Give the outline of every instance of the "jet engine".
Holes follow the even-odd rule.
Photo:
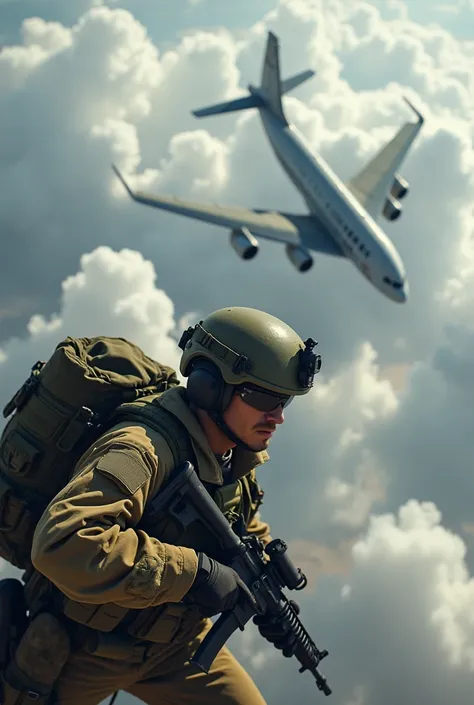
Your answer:
[[[257,240],[245,226],[231,231],[230,239],[230,243],[233,248],[242,260],[251,260],[259,252],[259,244]]]
[[[389,195],[386,200],[382,211],[385,218],[390,221],[394,221],[400,217],[402,210],[402,206],[400,202],[395,198],[393,196]]]
[[[314,260],[308,251],[301,247],[293,245],[287,244],[285,247],[286,253],[289,259],[295,268],[300,272],[305,272],[309,270],[313,265]]]
[[[399,200],[404,198],[408,194],[409,190],[409,185],[408,181],[398,174],[395,174],[394,180],[391,189],[391,194],[394,198]]]

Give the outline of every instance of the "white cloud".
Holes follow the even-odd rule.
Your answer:
[[[196,198],[209,198],[215,189],[219,189],[225,186],[228,178],[228,171],[227,162],[228,148],[226,144],[220,140],[211,136],[204,129],[179,133],[171,138],[169,148],[170,157],[161,161],[161,171],[157,173],[157,179],[149,184],[148,188],[160,189],[160,184],[166,184],[167,190],[185,189],[193,192]]]
[[[5,242],[10,260],[18,262],[19,271],[4,274],[0,291],[8,311],[16,309],[20,295],[52,310],[51,285],[59,286],[65,272],[71,273],[80,253],[99,244],[139,247],[146,256],[160,259],[165,286],[180,310],[196,295],[195,277],[171,275],[177,261],[184,270],[194,263],[207,286],[200,286],[198,307],[204,311],[214,308],[215,292],[224,291],[229,300],[261,306],[294,321],[302,330],[313,327],[316,313],[321,334],[332,343],[325,363],[335,367],[350,360],[363,340],[370,339],[384,362],[410,361],[424,355],[439,337],[442,321],[451,316],[453,297],[464,299],[471,288],[471,255],[466,245],[472,220],[463,210],[472,192],[472,155],[468,121],[455,113],[455,108],[420,92],[419,103],[428,116],[426,126],[409,159],[405,172],[412,184],[403,220],[387,229],[398,244],[408,268],[412,292],[409,306],[399,310],[385,302],[346,264],[317,257],[314,270],[303,277],[292,271],[280,247],[264,243],[257,261],[243,264],[228,247],[226,234],[219,229],[147,209],[115,195],[123,192],[109,169],[113,160],[127,173],[138,169],[141,187],[224,202],[302,210],[303,204],[275,161],[255,114],[228,116],[197,122],[190,114],[191,108],[241,93],[247,80],[258,80],[267,25],[280,33],[284,75],[310,64],[318,71],[317,77],[286,100],[290,116],[343,177],[352,174],[409,116],[391,65],[377,61],[378,90],[357,92],[343,78],[345,69],[356,64],[361,45],[390,57],[389,47],[409,35],[417,47],[417,63],[407,62],[403,82],[412,87],[417,67],[438,57],[441,84],[464,86],[470,58],[464,45],[443,33],[437,45],[430,34],[408,20],[385,20],[363,3],[334,3],[324,19],[320,3],[284,2],[268,18],[235,41],[227,31],[199,30],[187,33],[176,47],[157,50],[130,12],[102,7],[91,8],[71,30],[31,20],[26,26],[27,47],[8,49],[1,58],[0,73],[19,86],[0,115],[1,128],[13,138],[1,149],[5,184],[2,201],[2,224],[15,236]],[[334,327],[349,302],[357,301],[357,315],[348,318],[343,334]],[[49,271],[40,271],[35,264],[46,247],[53,254]],[[10,51],[22,52],[25,69],[17,69]],[[395,342],[403,336],[407,342],[402,358]],[[294,300],[314,301],[316,308],[294,305]],[[295,299],[286,297],[284,282],[294,290]],[[325,292],[331,292],[329,303],[318,305]],[[29,208],[23,208],[24,193],[29,193]],[[354,37],[341,41],[340,24],[346,34]],[[466,260],[459,283],[459,261]],[[418,322],[422,314],[427,325],[421,330]],[[264,281],[277,281],[277,288],[265,285]],[[444,63],[446,51],[455,58]],[[28,115],[35,115],[33,129]],[[166,238],[166,252],[159,241]],[[30,243],[28,232],[37,233]]]
[[[140,124],[140,138],[143,154],[143,165],[155,167],[166,152],[170,139],[177,133],[198,127],[208,128],[204,123],[199,123],[191,114],[191,110],[207,104],[221,101],[244,92],[239,86],[239,72],[236,66],[237,48],[230,33],[222,29],[214,32],[195,30],[184,35],[178,47],[168,50],[161,55],[160,64],[162,71],[162,80],[157,91],[151,96],[152,108],[147,120]],[[215,124],[219,136],[228,135],[232,129],[232,123],[221,122],[220,126]],[[158,131],[156,121],[159,115],[160,128]]]
[[[425,26],[411,19],[413,8],[397,0],[375,8],[364,2],[285,0],[250,28],[238,32],[210,29],[212,22],[156,45],[130,12],[77,1],[62,25],[31,17],[23,26],[20,43],[0,52],[0,129],[10,137],[0,143],[0,217],[4,264],[0,279],[0,387],[5,398],[20,383],[35,360],[48,355],[63,335],[119,334],[131,337],[150,353],[176,366],[175,319],[181,329],[213,309],[230,304],[252,305],[269,311],[320,341],[324,367],[313,396],[294,403],[272,446],[272,462],[261,476],[266,492],[264,516],[275,525],[274,534],[288,538],[319,582],[305,598],[304,618],[315,623],[314,635],[332,644],[326,670],[344,703],[375,705],[382,701],[465,702],[472,688],[466,679],[472,637],[462,612],[472,589],[461,542],[440,526],[436,510],[428,505],[406,504],[399,521],[378,518],[360,538],[352,571],[351,546],[383,500],[393,512],[410,498],[435,501],[446,527],[456,528],[472,519],[470,474],[471,334],[473,288],[472,197],[474,183],[472,47],[441,28]],[[258,83],[267,28],[280,35],[284,75],[312,66],[317,77],[284,100],[289,116],[344,179],[353,174],[410,114],[401,98],[406,92],[426,115],[426,124],[403,170],[412,187],[401,222],[386,227],[406,261],[411,285],[410,302],[402,308],[385,301],[348,265],[321,257],[305,277],[292,270],[280,247],[264,243],[257,260],[243,264],[228,247],[228,233],[141,207],[128,200],[109,167],[115,161],[139,187],[221,202],[303,211],[303,203],[275,161],[256,116],[250,113],[196,121],[189,110],[244,93],[247,81]],[[267,699],[276,705],[295,697],[294,665],[264,647],[251,632],[243,659],[254,671]],[[298,700],[314,698],[314,686],[306,674],[297,681]],[[259,668],[270,653],[278,671],[274,686]],[[449,642],[459,666],[437,665]],[[386,381],[411,370],[402,393]],[[342,610],[337,594],[346,580],[351,588]],[[381,657],[393,665],[393,680]],[[377,570],[382,565],[392,584]]]
[[[469,575],[465,562],[466,547],[460,537],[447,531],[441,524],[441,514],[434,504],[412,500],[400,508],[398,516],[384,515],[372,518],[367,533],[353,548],[354,565],[342,605],[342,620],[360,633],[364,632],[364,624],[371,623],[370,637],[361,642],[361,649],[353,653],[353,671],[358,672],[360,681],[370,692],[369,703],[419,700],[442,704],[449,701],[462,704],[470,702],[470,687],[474,665],[474,580]],[[426,683],[425,691],[414,690],[412,681],[398,675],[405,673],[414,674],[411,662],[416,653],[416,668],[420,669],[418,687]],[[397,681],[395,692],[390,686]]]
[[[397,411],[399,402],[390,382],[382,377],[374,350],[367,344],[361,347],[355,360],[333,376],[325,375],[323,369],[311,394],[295,401],[286,413],[285,423],[272,444],[272,482],[268,490],[268,508],[265,514],[278,531],[293,539],[324,540],[334,547],[365,526],[373,505],[384,500],[387,478],[367,439],[374,423],[389,423]],[[296,467],[288,488],[288,468]],[[298,508],[297,513],[285,514],[284,507]]]
[[[405,390],[400,398],[397,412],[382,422],[376,422],[366,435],[364,443],[377,459],[378,468],[390,479],[389,498],[393,508],[410,496],[432,500],[442,509],[445,523],[459,532],[464,524],[472,521],[471,482],[472,429],[470,408],[473,389],[473,369],[474,331],[461,325],[453,325],[446,328],[442,339],[430,358],[416,366],[408,376]]]
[[[402,702],[429,702],[440,705],[450,702],[465,705],[471,702],[471,690],[474,667],[474,580],[470,575],[465,562],[466,548],[461,538],[443,528],[441,513],[433,503],[410,500],[395,514],[372,516],[368,528],[352,548],[352,567],[348,576],[325,585],[322,580],[315,598],[291,594],[302,605],[301,616],[319,648],[327,647],[331,655],[320,665],[340,703],[374,705],[383,702],[390,705]],[[266,665],[278,668],[279,678],[263,678],[257,665],[252,665],[252,674],[261,686],[268,702],[283,703],[298,693],[298,699],[303,702],[315,697],[315,686],[309,674],[295,677],[295,662],[281,658],[277,661],[271,647],[267,646],[259,656],[259,664],[267,658]],[[252,645],[250,633],[238,648],[242,656]]]
[[[176,368],[179,364],[180,352],[176,342],[176,326],[174,304],[163,290],[156,287],[156,273],[152,263],[145,260],[139,252],[126,249],[116,253],[107,247],[99,247],[94,251],[81,257],[81,270],[63,282],[60,312],[47,318],[41,315],[34,315],[27,324],[28,336],[23,339],[13,339],[3,346],[0,358],[0,387],[2,391],[2,398],[6,400],[26,378],[32,365],[39,359],[48,359],[58,342],[70,335],[74,337],[92,337],[98,335],[124,337],[136,343],[150,356]]]

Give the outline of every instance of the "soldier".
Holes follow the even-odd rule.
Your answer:
[[[182,534],[166,515],[153,527],[146,526],[147,506],[171,473],[177,453],[194,463],[200,478],[230,523],[243,516],[248,532],[257,535],[266,544],[270,539],[269,526],[259,519],[258,509],[263,495],[254,470],[269,458],[266,449],[292,398],[308,393],[321,359],[310,351],[315,343],[310,338],[305,345],[295,331],[275,317],[255,309],[237,307],[218,310],[184,333],[180,342],[183,352],[180,369],[188,384],[168,390],[154,403],[149,423],[123,421],[107,431],[80,457],[71,479],[48,506],[35,530],[31,561],[48,586],[47,592],[69,633],[74,647],[56,685],[56,700],[59,705],[96,705],[117,690],[124,690],[150,705],[159,703],[205,705],[265,705],[257,687],[226,646],[220,651],[207,675],[198,671],[188,660],[212,625],[210,617],[234,606],[247,590],[235,571],[215,559],[211,538],[202,532]],[[263,636],[283,650],[292,651],[283,628],[270,631],[260,619],[258,626]]]

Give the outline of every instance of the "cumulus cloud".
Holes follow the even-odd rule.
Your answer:
[[[378,459],[378,464],[390,479],[389,499],[393,508],[406,497],[413,496],[431,500],[443,509],[444,522],[459,532],[463,524],[472,522],[472,510],[470,470],[472,450],[472,426],[471,422],[472,374],[474,342],[474,331],[460,325],[452,325],[446,328],[444,336],[431,358],[417,365],[407,379],[407,385],[403,394],[400,398],[397,412],[385,423],[375,423],[365,439]]]
[[[17,42],[20,36],[22,21],[26,18],[40,17],[48,21],[56,22],[66,25],[74,24],[89,8],[103,4],[101,0],[71,0],[65,3],[60,0],[0,0],[0,40],[2,44],[11,44]]]
[[[161,188],[178,188],[179,176],[188,173],[190,189],[208,197],[225,182],[227,166],[225,160],[226,147],[200,130],[187,135],[176,133],[177,128],[196,128],[179,96],[190,94],[192,84],[210,87],[201,93],[202,99],[217,100],[236,86],[236,69],[232,67],[232,43],[209,32],[183,40],[177,50],[165,52],[162,58],[142,27],[127,10],[96,7],[85,13],[71,29],[36,18],[24,20],[22,45],[6,47],[0,55],[0,83],[4,89],[0,101],[0,126],[11,138],[0,147],[0,163],[7,187],[1,194],[4,259],[16,265],[2,272],[0,295],[2,302],[2,338],[17,330],[9,323],[20,314],[22,323],[38,308],[50,311],[55,304],[51,289],[59,286],[64,273],[72,273],[77,257],[86,249],[101,244],[117,245],[140,244],[154,259],[163,248],[169,260],[163,264],[176,286],[176,276],[170,274],[178,259],[185,267],[187,242],[163,241],[163,228],[155,221],[157,217],[116,199],[117,185],[109,166],[114,161],[128,173],[141,163],[160,167],[147,180]],[[195,262],[203,251],[207,259],[210,247],[193,237]],[[50,265],[47,271],[37,265],[47,251]],[[196,72],[187,87],[182,84],[191,69]],[[196,164],[195,173],[188,171],[190,158]],[[28,209],[23,208],[23,194],[28,193]],[[169,230],[171,237],[176,234],[176,225]]]
[[[335,376],[320,375],[311,394],[295,401],[286,414],[284,429],[272,442],[272,482],[268,490],[268,515],[278,530],[295,539],[317,537],[335,546],[340,541],[346,540],[365,525],[373,505],[385,499],[386,478],[375,458],[367,437],[375,423],[387,422],[397,412],[399,401],[390,382],[381,377],[375,351],[367,344],[361,347],[355,361],[343,368]],[[285,506],[294,508],[290,515],[283,511]]]
[[[17,263],[1,277],[1,338],[17,332],[35,310],[50,312],[57,304],[52,295],[66,273],[72,273],[79,254],[100,244],[137,247],[154,261],[159,257],[163,281],[179,310],[192,298],[203,313],[215,307],[215,291],[230,301],[261,306],[328,341],[327,366],[349,362],[362,342],[369,338],[385,362],[413,361],[434,344],[454,304],[467,310],[471,277],[469,238],[473,218],[467,207],[472,187],[472,153],[469,137],[469,122],[450,101],[421,88],[414,78],[419,67],[435,61],[439,86],[455,85],[470,96],[468,47],[439,29],[432,36],[402,14],[390,15],[364,3],[331,3],[331,12],[323,13],[320,3],[283,2],[236,40],[228,30],[188,32],[174,47],[154,45],[144,26],[117,5],[89,8],[71,28],[30,18],[23,27],[22,45],[7,47],[1,55],[0,78],[8,89],[0,113],[1,128],[13,137],[1,152],[6,187],[2,201],[2,228],[8,260]],[[302,213],[304,204],[275,162],[255,113],[197,121],[190,115],[191,108],[242,93],[248,80],[258,83],[266,28],[276,30],[281,39],[283,71],[285,75],[309,65],[318,71],[316,78],[285,99],[289,116],[343,177],[349,177],[410,116],[400,96],[407,90],[427,115],[427,123],[403,171],[413,185],[402,221],[386,228],[399,247],[408,267],[412,294],[409,306],[397,308],[382,299],[348,264],[317,257],[314,270],[303,277],[292,270],[281,248],[264,242],[260,256],[253,263],[238,262],[222,230],[140,207],[126,198],[109,169],[113,160],[138,184],[157,191],[259,207],[285,207]],[[380,67],[376,82],[365,88],[343,72],[358,64],[361,47],[390,58],[371,64]],[[406,51],[404,36],[417,45],[416,63],[408,52],[403,77],[389,51],[395,41]],[[356,303],[357,315],[348,317],[342,330],[338,325],[350,299]],[[48,271],[38,267],[39,254],[53,253]],[[24,193],[29,193],[29,208],[23,208]],[[178,262],[184,276],[173,276]],[[422,330],[418,324],[421,315],[427,325]],[[403,351],[395,342],[405,339]],[[313,306],[297,304],[312,300]]]
[[[472,691],[469,556],[459,534],[472,525],[470,470],[471,309],[473,294],[473,251],[472,46],[443,28],[418,21],[428,4],[412,6],[396,0],[372,6],[365,2],[283,0],[242,32],[219,28],[204,13],[199,27],[155,41],[139,2],[78,3],[38,5],[0,54],[0,128],[9,137],[0,144],[0,218],[3,247],[0,283],[0,387],[6,399],[38,358],[45,358],[64,335],[126,334],[159,359],[177,366],[175,329],[218,307],[236,303],[265,309],[319,340],[324,365],[313,394],[293,404],[272,446],[272,462],[260,473],[266,492],[264,514],[312,579],[302,599],[304,617],[319,643],[332,651],[325,669],[343,705],[372,705],[402,701],[465,702]],[[412,186],[401,221],[385,227],[405,259],[412,293],[408,305],[398,308],[373,291],[350,265],[317,256],[314,270],[303,276],[292,270],[280,246],[263,243],[260,255],[249,264],[236,259],[222,230],[141,207],[129,200],[109,168],[113,161],[141,188],[219,202],[304,212],[304,204],[277,164],[254,112],[196,121],[189,110],[244,93],[247,81],[258,83],[267,29],[280,35],[284,76],[311,66],[318,75],[284,101],[290,118],[344,179],[350,177],[410,117],[401,95],[408,94],[428,120],[402,171]],[[307,673],[295,680],[295,664],[279,657],[250,630],[232,640],[236,650],[254,674],[268,702],[279,703],[316,696]],[[272,679],[262,669],[271,653]],[[372,518],[384,507],[394,515]],[[207,0],[194,9],[206,13]]]
[[[90,253],[84,254],[80,260],[80,270],[63,281],[60,311],[48,317],[38,314],[33,316],[27,324],[27,337],[11,340],[2,347],[0,362],[0,387],[3,399],[7,399],[26,378],[32,365],[39,359],[48,359],[58,342],[70,335],[74,337],[92,337],[98,335],[124,337],[136,343],[150,356],[174,367],[179,366],[179,351],[175,335],[177,325],[173,303],[164,291],[156,287],[156,273],[152,263],[145,260],[139,252],[126,249],[116,252],[107,247],[100,247]]]
[[[457,702],[461,705],[469,702],[474,666],[474,581],[470,576],[465,563],[466,548],[460,537],[447,531],[441,524],[441,514],[433,503],[411,501],[400,508],[398,516],[388,515],[373,517],[366,535],[353,548],[354,565],[350,579],[342,594],[341,617],[349,629],[361,634],[367,621],[374,625],[369,640],[364,640],[362,648],[353,654],[352,670],[360,685],[367,689],[367,703],[420,700],[435,703]]]
[[[334,696],[343,704],[377,705],[381,701],[390,705],[402,702],[430,702],[436,705],[453,702],[465,705],[470,702],[474,662],[473,597],[474,583],[465,564],[466,547],[461,538],[442,527],[442,515],[433,503],[411,500],[402,506],[396,514],[373,515],[367,529],[353,547],[351,553],[352,566],[349,577],[325,586],[311,601],[296,595],[302,607],[301,613],[319,648],[328,647],[331,656],[320,666],[334,688]],[[261,685],[268,702],[288,702],[297,687],[299,699],[304,702],[316,697],[315,686],[308,673],[295,678],[295,664],[282,658],[278,661],[272,649],[261,645],[250,632],[237,647],[243,655],[248,652],[253,676]],[[271,668],[278,668],[279,678],[263,677],[262,663]]]

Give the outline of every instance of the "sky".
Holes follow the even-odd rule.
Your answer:
[[[317,644],[331,651],[322,668],[333,689],[332,702],[338,705],[397,705],[401,702],[470,704],[474,682],[474,598],[472,441],[474,378],[474,253],[473,249],[474,135],[474,7],[472,2],[325,0],[261,0],[236,4],[210,0],[165,2],[69,0],[0,0],[0,239],[0,391],[6,402],[38,359],[46,359],[62,337],[102,335],[127,336],[156,358],[176,367],[180,358],[177,340],[183,328],[221,306],[250,305],[280,316],[304,337],[316,338],[324,362],[312,393],[292,405],[271,446],[271,460],[259,473],[266,497],[261,515],[271,523],[273,535],[288,540],[293,558],[308,574],[309,585],[299,597],[302,618]],[[137,187],[192,199],[305,213],[303,200],[281,171],[254,111],[196,121],[190,110],[243,94],[248,83],[258,83],[267,30],[279,35],[283,76],[312,67],[317,76],[284,99],[288,116],[342,178],[348,179],[411,115],[401,96],[407,95],[427,119],[401,171],[410,184],[401,219],[384,227],[404,259],[410,283],[410,300],[401,307],[382,297],[348,263],[316,256],[313,269],[302,275],[292,268],[280,246],[262,241],[259,256],[242,263],[229,246],[227,231],[143,207],[129,200],[109,167],[113,161]],[[269,705],[321,699],[310,676],[262,641],[252,626],[231,639],[231,648],[254,677]],[[130,704],[134,699],[122,693],[117,703]]]

